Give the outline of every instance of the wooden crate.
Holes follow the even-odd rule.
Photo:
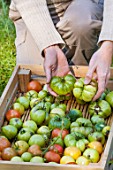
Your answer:
[[[0,102],[0,128],[3,126],[5,118],[5,114],[6,112],[10,107],[18,94],[19,89],[21,91],[26,91],[26,85],[31,78],[33,79],[37,79],[39,81],[43,84],[46,82],[46,79],[43,68],[42,66],[34,65],[18,65],[20,66],[16,66],[11,78],[10,79],[1,97]],[[50,164],[45,163],[41,164],[26,162],[19,163],[8,161],[0,161],[0,170],[12,170],[13,168],[17,170],[22,170],[20,169],[29,170],[54,170],[52,169],[59,170],[63,170],[61,169],[70,170],[106,170],[109,168],[105,168],[108,157],[108,155],[110,152],[110,148],[112,143],[113,135],[113,125],[112,123],[113,119],[113,115],[111,115],[107,120],[107,124],[111,126],[111,130],[103,153],[99,162],[97,163],[90,163],[88,166],[70,165]],[[73,107],[80,109],[83,113],[84,117],[89,118],[89,116],[87,112],[87,109],[88,105],[81,105],[76,103],[75,99],[71,99],[71,100],[67,102],[67,110],[68,110]],[[86,73],[87,73],[88,67],[86,66],[72,66],[71,69],[76,76],[77,77],[85,77]],[[113,70],[111,67],[111,79],[108,84],[108,88],[112,90],[113,90]],[[27,113],[23,116],[22,120],[26,120],[29,113]]]

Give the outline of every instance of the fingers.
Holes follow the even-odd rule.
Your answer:
[[[51,90],[53,89],[51,89],[49,84],[47,84],[47,88],[49,93],[53,96],[57,97],[58,95],[53,91]]]
[[[98,90],[95,96],[94,95],[93,101],[97,100],[101,95],[104,91],[105,90],[106,78],[107,77],[100,77],[99,75],[98,80]]]
[[[100,72],[100,75],[97,71],[98,83],[98,90],[96,94],[93,99],[93,101],[97,100],[105,90],[106,87],[109,79],[110,77],[110,71],[106,72],[108,73],[101,74]]]
[[[92,78],[93,78],[93,74],[95,70],[95,67],[91,67],[93,68],[89,67],[89,69],[86,75],[84,83],[87,84],[89,84]]]
[[[106,78],[106,82],[105,86],[107,86],[107,84],[110,78],[110,71],[109,71]]]
[[[47,67],[44,65],[44,68],[46,76],[46,82],[47,84],[50,83],[51,77],[52,77],[51,68]]]

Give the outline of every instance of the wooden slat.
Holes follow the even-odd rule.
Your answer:
[[[21,92],[27,92],[27,85],[29,82],[31,78],[31,71],[28,69],[20,69],[18,73],[19,84],[19,88]]]
[[[88,66],[72,66],[73,69],[76,77],[85,77],[88,70]],[[110,79],[113,79],[113,67],[111,67],[110,70]]]
[[[73,164],[69,165],[65,165],[53,164],[55,165],[44,163],[45,164],[35,163],[25,163],[27,162],[21,163],[23,162],[19,163],[18,161],[18,163],[7,161],[3,162],[5,161],[0,161],[0,169],[3,170],[10,170],[14,169],[19,170],[23,169],[26,170],[55,170],[53,169],[58,170],[65,170],[63,169],[68,170],[87,170],[85,169],[90,170],[105,170],[102,168],[104,167],[97,164],[98,163],[91,164],[87,166],[71,165]]]
[[[8,84],[7,84],[5,89],[0,99],[0,126],[2,125],[4,120],[4,116],[6,112],[11,104],[12,100],[14,97],[18,87],[18,79],[17,75],[19,68],[20,67],[16,66],[10,79],[9,80]]]
[[[34,74],[41,76],[45,76],[45,73],[42,65],[20,65],[20,68],[28,69],[31,70],[31,73]]]

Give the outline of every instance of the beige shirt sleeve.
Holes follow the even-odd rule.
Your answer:
[[[103,18],[103,22],[101,32],[100,34],[98,43],[100,44],[102,41],[107,40],[113,41],[113,0],[104,0],[104,7]]]
[[[46,0],[13,0],[13,3],[14,1],[16,7],[24,21],[27,27],[35,41],[41,53],[42,53],[43,49],[44,49],[49,46],[56,44],[64,44],[64,42],[60,35],[57,31],[53,23],[50,15],[49,12],[46,2]]]

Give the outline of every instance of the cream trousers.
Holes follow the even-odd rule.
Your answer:
[[[63,50],[68,60],[69,64],[87,65],[89,62],[92,55],[97,49],[97,43],[102,24],[103,4],[103,0],[74,0],[70,3],[60,3],[54,4],[53,3],[54,7],[48,5],[48,8],[50,12],[51,17],[56,28],[62,37],[66,44],[66,45]],[[17,64],[43,64],[43,58],[39,52],[39,50],[35,42],[27,28],[24,22],[21,17],[21,19],[17,20],[14,22],[16,30],[16,40],[15,40],[17,55]]]

